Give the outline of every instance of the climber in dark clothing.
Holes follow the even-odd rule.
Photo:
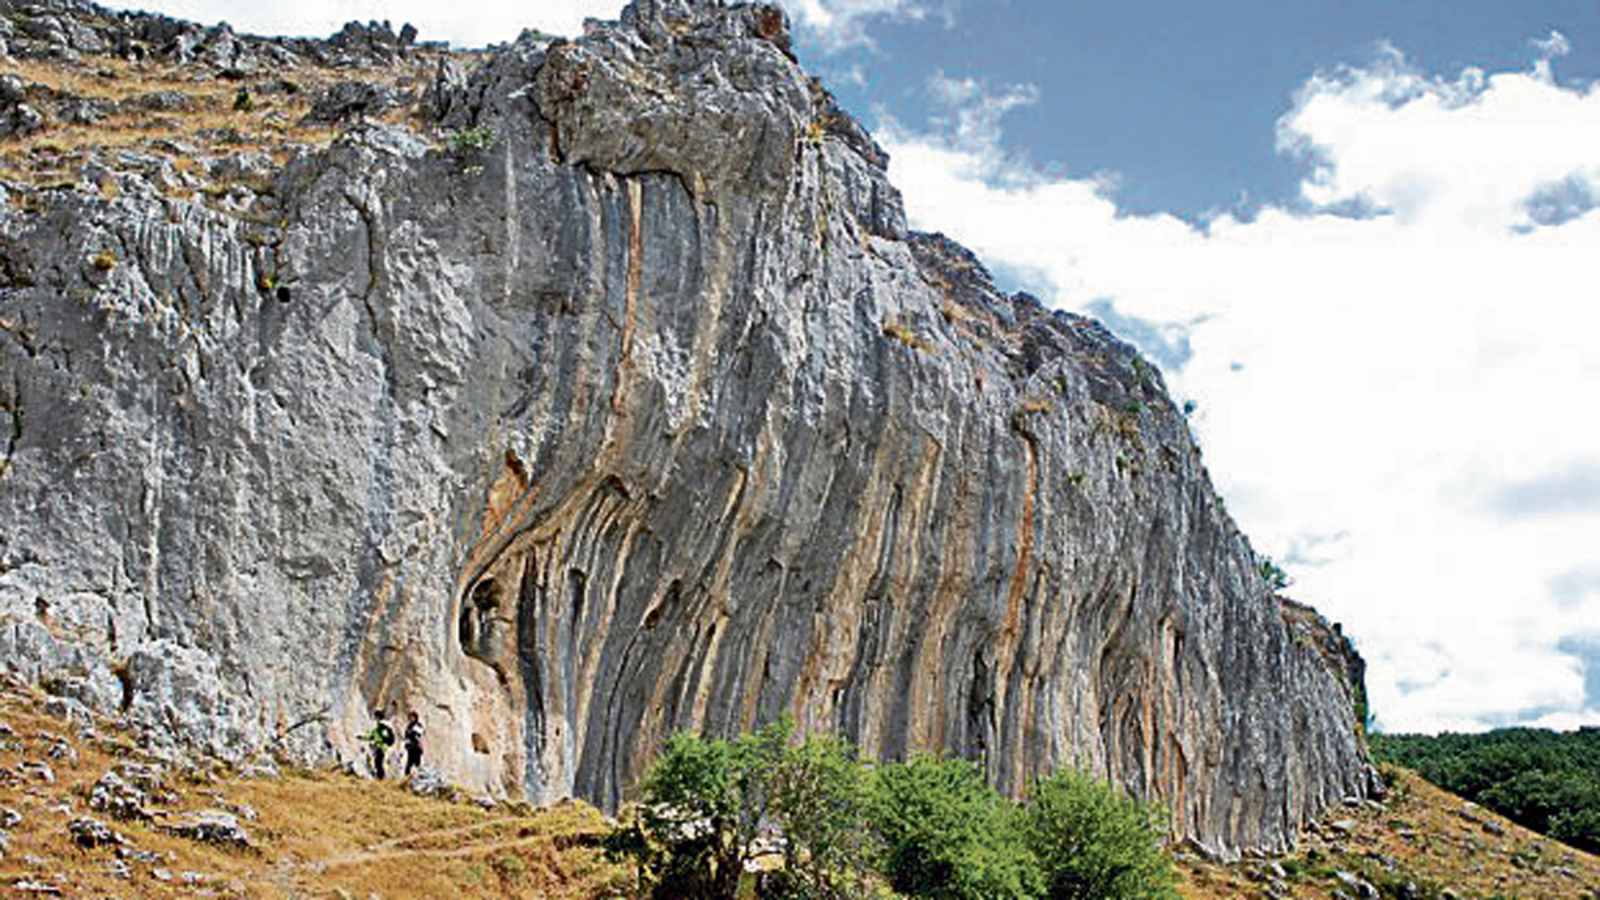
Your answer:
[[[410,715],[404,734],[406,758],[405,774],[408,778],[414,769],[420,767],[423,751],[422,742],[424,729],[419,720],[417,713],[413,711]]]
[[[387,751],[395,741],[395,736],[391,726],[387,723],[385,710],[377,709],[372,712],[377,722],[368,734],[364,735],[372,747],[372,766],[374,777],[378,780],[385,780],[385,759]]]

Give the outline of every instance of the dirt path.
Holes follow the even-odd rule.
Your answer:
[[[412,842],[470,835],[485,830],[518,823],[531,823],[527,817],[509,817],[469,825],[403,835],[368,845],[361,852],[296,863],[295,867],[322,870],[337,867],[377,863],[408,857],[457,858],[551,842],[557,838],[548,834],[533,834],[523,831],[514,836],[490,841],[471,842],[448,848],[417,848],[404,846]]]
[[[550,840],[549,835],[530,836],[445,849],[400,849],[385,851],[372,851],[321,860],[310,864],[328,868],[386,862],[395,859],[410,857],[443,858],[456,858],[544,843]]]
[[[398,848],[413,841],[437,838],[445,838],[468,834],[509,824],[530,821],[525,817],[507,817],[468,825],[415,833],[391,838],[372,844],[366,845],[365,852],[378,852],[391,848]]]

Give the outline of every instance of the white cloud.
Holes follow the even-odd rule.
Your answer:
[[[1600,90],[1561,87],[1540,71],[1429,77],[1391,51],[1371,66],[1312,78],[1279,126],[1280,149],[1306,159],[1305,208],[1265,208],[1251,222],[1225,216],[1199,228],[1174,217],[1123,215],[1100,179],[1051,179],[1001,153],[996,121],[1006,104],[966,83],[940,84],[938,94],[957,106],[928,132],[891,123],[880,132],[915,226],[949,232],[991,263],[1039,275],[1034,289],[1067,309],[1110,300],[1120,314],[1188,328],[1193,357],[1168,383],[1200,404],[1195,427],[1232,510],[1259,548],[1288,563],[1298,594],[1347,624],[1369,658],[1373,708],[1389,729],[1477,728],[1532,710],[1600,723],[1586,702],[1583,664],[1556,645],[1580,623],[1600,621],[1600,595],[1556,597],[1550,587],[1561,575],[1595,565],[1597,514],[1499,516],[1494,505],[1513,486],[1550,483],[1600,465],[1600,438],[1589,411],[1600,392],[1600,363],[1592,348],[1600,313],[1593,297],[1600,214],[1588,211],[1600,189]],[[1540,198],[1556,191],[1560,215],[1534,214]]]
[[[876,19],[921,20],[935,15],[950,21],[950,0],[939,2],[935,0],[778,0],[792,18],[795,25],[809,33],[823,51],[829,53],[860,46],[872,47],[873,43],[867,32],[867,25]]]
[[[1540,59],[1550,59],[1568,55],[1572,48],[1567,38],[1559,31],[1552,29],[1546,38],[1530,40],[1530,44],[1534,47]]]
[[[1529,727],[1544,728],[1560,731],[1571,731],[1583,726],[1593,725],[1600,720],[1600,710],[1590,710],[1584,713],[1553,713],[1526,723]]]
[[[475,4],[467,16],[458,7],[421,0],[282,0],[269,4],[242,0],[110,0],[108,7],[152,11],[208,25],[225,20],[237,31],[268,35],[328,37],[349,21],[390,21],[397,30],[407,21],[418,27],[421,40],[446,40],[460,47],[479,47],[512,40],[526,27],[547,33],[570,36],[581,34],[584,18],[615,20],[626,0],[537,0],[531,3],[493,2]]]

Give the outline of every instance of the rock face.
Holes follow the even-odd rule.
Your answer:
[[[580,41],[547,43],[528,33],[468,75],[443,62],[421,106],[442,119],[437,144],[408,129],[358,123],[328,150],[305,152],[245,211],[171,198],[136,169],[100,172],[117,190],[57,190],[0,217],[0,664],[168,736],[236,757],[268,744],[300,758],[357,757],[373,706],[418,710],[427,729],[427,764],[477,790],[618,804],[667,733],[686,728],[727,735],[791,712],[805,729],[836,729],[879,758],[936,748],[978,759],[995,784],[1019,792],[1032,774],[1076,761],[1170,807],[1176,831],[1216,854],[1284,847],[1324,805],[1364,790],[1366,770],[1347,671],[1294,631],[1216,495],[1158,373],[1095,322],[997,292],[973,256],[940,237],[909,233],[880,148],[789,58],[786,25],[777,8],[642,0]]]

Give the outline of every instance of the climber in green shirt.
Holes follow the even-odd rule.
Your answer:
[[[385,780],[385,759],[388,749],[395,744],[395,733],[386,720],[386,712],[381,709],[376,709],[372,712],[377,722],[370,731],[362,737],[371,744],[372,754],[372,766],[375,778],[379,780]]]

